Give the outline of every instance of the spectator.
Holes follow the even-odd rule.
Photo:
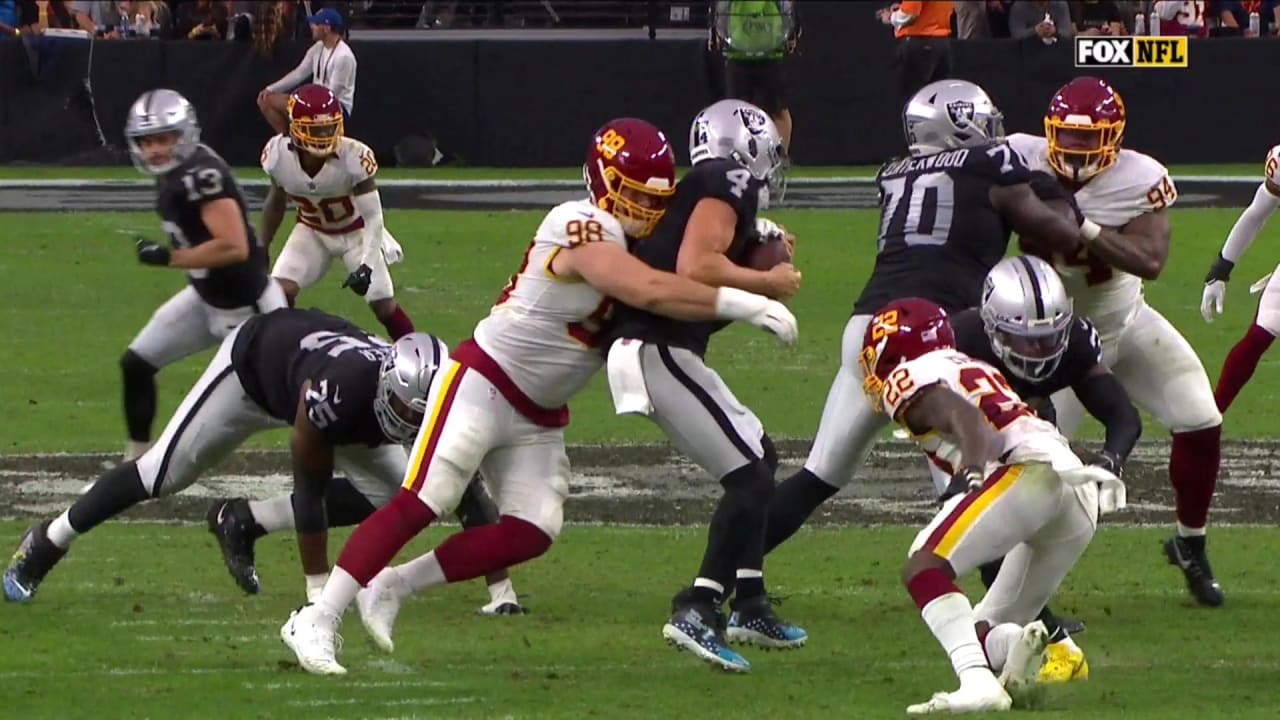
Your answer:
[[[257,7],[246,8],[245,14],[250,16],[250,34],[255,51],[264,58],[270,58],[282,36],[286,36],[285,30],[291,20],[291,15],[294,6],[292,2],[278,1],[274,2],[258,2],[250,4]]]
[[[19,25],[17,5],[16,0],[0,0],[0,36],[11,36],[17,34]]]
[[[789,0],[723,0],[715,3],[711,20],[710,48],[723,52],[726,95],[754,104],[769,114],[776,124],[784,148],[789,151],[792,133],[792,119],[789,109],[782,65],[785,56],[794,50],[801,29],[794,3]]]
[[[1153,10],[1158,16],[1160,28],[1160,35],[1183,35],[1191,37],[1208,37],[1208,23],[1206,19],[1206,2],[1202,0],[1178,1],[1157,0],[1153,5]]]
[[[1011,37],[1018,39],[1038,37],[1047,44],[1073,37],[1071,17],[1068,3],[1063,0],[1023,0],[1012,5],[1009,11],[1009,28]]]
[[[950,42],[953,7],[951,0],[931,0],[927,2],[903,2],[893,7],[881,9],[878,13],[882,23],[893,25],[896,43],[893,65],[898,96],[897,110],[901,111],[914,93],[927,84],[950,77],[952,64]]]
[[[227,36],[228,14],[226,3],[216,0],[194,0],[178,4],[175,32],[174,37],[195,40],[222,40]]]
[[[341,16],[335,9],[325,8],[308,18],[315,42],[297,67],[287,75],[263,89],[258,95],[258,105],[263,115],[277,133],[285,133],[288,128],[288,92],[306,82],[314,82],[330,89],[340,102],[345,119],[352,115],[357,64],[354,54],[342,38],[343,21]]]
[[[63,0],[19,0],[18,7],[18,21],[24,34],[42,34],[48,28],[64,29],[76,29],[77,23]]]
[[[1259,14],[1260,25],[1259,30],[1260,35],[1269,35],[1276,34],[1280,24],[1280,0],[1237,0],[1232,2],[1215,3],[1215,10],[1219,12],[1223,25],[1229,27],[1226,16],[1230,15],[1235,24],[1233,27],[1248,28],[1250,14],[1255,12]]]
[[[1009,7],[1012,0],[990,0],[986,3],[988,23],[993,38],[1010,38],[1008,17]]]
[[[1105,35],[1120,36],[1126,33],[1124,18],[1117,4],[1109,0],[1085,0],[1070,3],[1073,32],[1078,35]]]
[[[992,34],[989,20],[986,0],[957,0],[954,4],[954,12],[956,20],[956,35],[959,40],[980,39],[990,38]]]

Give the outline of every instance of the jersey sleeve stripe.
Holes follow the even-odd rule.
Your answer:
[[[943,559],[949,559],[951,554],[969,531],[990,507],[995,502],[1009,490],[1021,475],[1024,468],[1020,465],[1002,467],[991,474],[980,489],[967,495],[955,508],[949,516],[941,522],[930,536],[924,547]]]
[[[448,369],[435,394],[435,400],[430,413],[420,433],[408,468],[403,486],[407,490],[417,493],[422,489],[441,434],[462,379],[466,372],[466,367],[455,361],[451,361]]]

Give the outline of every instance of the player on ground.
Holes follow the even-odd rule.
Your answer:
[[[563,431],[568,422],[567,401],[586,385],[603,363],[596,336],[614,300],[687,319],[744,320],[794,343],[795,319],[780,303],[740,290],[713,288],[650,268],[627,253],[628,238],[646,238],[663,215],[675,185],[674,157],[663,133],[645,121],[627,118],[610,121],[594,134],[583,171],[592,200],[567,202],[553,209],[540,225],[519,266],[488,316],[477,325],[473,339],[461,343],[433,383],[427,402],[431,410],[412,451],[403,491],[358,527],[346,545],[319,599],[292,614],[280,634],[306,671],[319,674],[346,673],[336,659],[336,632],[342,613],[357,599],[364,626],[381,647],[392,650],[392,626],[403,598],[411,592],[457,582],[532,559],[547,551],[560,531],[569,475]],[[383,569],[411,538],[453,507],[478,467],[495,490],[502,517],[498,524],[454,534],[429,553],[397,567]]]
[[[318,312],[283,309],[252,318],[227,336],[209,366],[176,411],[155,446],[138,458],[107,471],[65,512],[28,530],[2,579],[7,600],[27,602],[74,539],[138,503],[182,491],[254,434],[292,425],[291,446],[295,490],[288,503],[260,502],[250,514],[221,503],[210,522],[234,579],[248,593],[260,589],[251,544],[240,543],[254,523],[269,531],[296,529],[309,594],[317,591],[328,571],[326,533],[331,521],[353,525],[367,506],[384,503],[398,483],[407,461],[401,444],[412,438],[421,422],[427,386],[447,356],[444,344],[432,336],[412,333],[391,346],[341,319]],[[336,466],[350,477],[330,481]]]
[[[402,248],[385,228],[380,194],[374,179],[378,166],[372,149],[345,134],[339,103],[331,91],[319,85],[305,85],[289,97],[289,134],[273,136],[264,147],[260,162],[272,181],[263,207],[261,237],[269,246],[283,219],[288,200],[297,205],[297,221],[275,263],[272,274],[280,283],[292,307],[299,292],[323,278],[335,258],[341,261],[349,273],[343,285],[363,297],[393,340],[414,331],[413,323],[394,298],[394,290],[388,266],[402,259]]]
[[[773,488],[777,457],[759,419],[738,400],[704,358],[711,336],[729,323],[679,320],[620,303],[608,332],[610,386],[619,412],[647,416],[661,428],[673,444],[721,484],[725,491],[711,521],[701,568],[691,586],[680,591],[672,601],[672,616],[662,629],[667,642],[725,670],[747,672],[751,664],[727,645],[721,606],[728,592],[734,592],[732,619],[727,634],[737,640],[780,649],[801,647],[808,637],[804,630],[779,619],[766,595],[763,574],[764,515]],[[789,299],[800,286],[800,274],[788,261],[765,271],[749,268],[747,258],[755,239],[757,210],[780,185],[785,150],[772,120],[756,106],[737,100],[722,100],[701,111],[692,124],[690,139],[692,169],[681,179],[669,209],[652,236],[633,250],[648,266],[715,287],[732,287],[781,300]]]
[[[954,468],[937,515],[915,538],[901,576],[924,621],[949,656],[961,687],[907,708],[911,715],[1009,710],[1011,695],[1036,680],[1049,634],[1036,617],[1091,541],[1099,512],[1124,507],[1124,485],[1104,468],[1084,466],[1052,424],[1037,417],[996,369],[959,352],[945,310],[924,299],[908,298],[891,302],[874,315],[865,332],[861,356],[867,393],[885,414],[912,434],[926,454]],[[985,563],[1003,557],[1005,561],[991,589],[975,609],[954,581]]]
[[[1073,313],[1071,301],[1057,273],[1047,262],[1031,255],[1001,259],[987,275],[981,307],[961,311],[949,317],[959,352],[995,367],[1020,397],[1033,407],[1046,405],[1051,394],[1069,387],[1107,431],[1102,452],[1091,461],[1121,478],[1126,460],[1141,434],[1141,420],[1119,381],[1102,362],[1101,347],[1096,330],[1087,319]],[[1065,625],[1046,608],[1038,617],[1050,635],[1048,658],[1040,673],[1041,682],[1063,682],[1088,678],[1088,666],[1082,650],[1074,643]],[[937,492],[943,493],[956,469],[936,455],[928,456]],[[999,561],[979,567],[984,583],[990,588],[1001,566]],[[1050,413],[1042,409],[1039,415],[1051,421]]]
[[[1174,326],[1144,301],[1143,281],[1156,279],[1165,267],[1170,241],[1168,210],[1178,195],[1165,167],[1150,156],[1120,147],[1127,117],[1122,99],[1104,80],[1081,76],[1062,87],[1052,99],[1045,118],[1046,137],[1018,134],[1008,139],[1033,169],[1054,173],[1090,222],[1110,229],[1088,240],[1074,254],[1046,249],[1038,241],[1025,249],[1053,260],[1075,302],[1076,312],[1089,318],[1099,330],[1105,364],[1115,373],[1136,405],[1150,414],[1173,435],[1168,475],[1176,494],[1177,532],[1163,544],[1167,560],[1181,569],[1191,594],[1202,605],[1219,607],[1225,598],[1212,573],[1206,551],[1205,528],[1219,469],[1222,419],[1208,377],[1197,354]],[[1083,419],[1083,408],[1072,392],[1061,391],[1053,397],[1059,428],[1070,437]]]
[[[157,400],[155,376],[159,369],[216,344],[233,328],[255,313],[268,312],[286,304],[282,290],[267,274],[267,252],[248,222],[246,203],[226,163],[214,151],[199,142],[200,130],[194,109],[182,95],[164,88],[143,93],[133,104],[126,119],[125,133],[135,167],[157,178],[157,207],[170,246],[139,238],[135,251],[143,264],[180,269],[186,273],[188,285],[158,308],[119,360],[123,376],[125,418],[129,437],[124,460],[134,460],[150,447]]]
[[[1201,311],[1206,322],[1213,322],[1214,312],[1222,314],[1227,282],[1236,264],[1251,245],[1267,220],[1280,205],[1280,144],[1268,152],[1264,168],[1264,180],[1259,186],[1252,201],[1233,226],[1220,253],[1207,274],[1202,298]],[[1262,291],[1254,319],[1246,333],[1229,353],[1224,363],[1215,392],[1215,399],[1219,411],[1225,413],[1244,386],[1249,382],[1262,356],[1280,333],[1280,273],[1273,272],[1250,287],[1250,292]]]
[[[779,485],[770,504],[765,551],[771,550],[797,531],[817,507],[849,483],[889,420],[870,403],[862,389],[863,376],[859,363],[863,337],[873,312],[895,298],[912,295],[925,298],[950,311],[978,306],[987,272],[1005,255],[1011,229],[1033,233],[1071,249],[1078,244],[1085,230],[1039,200],[1031,186],[1033,174],[1003,139],[1002,116],[985,91],[970,82],[949,79],[924,86],[904,109],[904,125],[911,156],[887,163],[876,176],[882,198],[876,265],[855,304],[841,340],[840,366],[830,388],[813,445],[803,468]]]

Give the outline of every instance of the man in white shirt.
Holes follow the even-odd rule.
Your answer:
[[[312,82],[326,87],[334,93],[342,108],[344,119],[348,119],[352,113],[357,63],[350,46],[342,40],[343,19],[336,9],[324,8],[308,18],[313,37],[317,41],[308,51],[297,67],[287,75],[263,89],[257,99],[260,110],[277,134],[288,131],[288,100],[290,91],[305,83]]]

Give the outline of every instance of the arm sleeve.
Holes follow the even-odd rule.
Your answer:
[[[1142,427],[1141,419],[1120,382],[1111,372],[1088,376],[1075,385],[1073,389],[1084,408],[1105,427],[1104,450],[1113,453],[1122,460],[1126,460],[1141,435]]]
[[[380,251],[384,230],[384,221],[382,205],[379,191],[375,189],[371,192],[353,196],[353,204],[364,220],[364,226],[362,230],[362,246],[361,263],[373,268],[375,255]]]
[[[1238,261],[1248,249],[1267,220],[1280,204],[1280,198],[1272,194],[1263,182],[1257,189],[1253,200],[1237,220],[1230,231],[1221,252],[1223,258],[1234,263]]]

